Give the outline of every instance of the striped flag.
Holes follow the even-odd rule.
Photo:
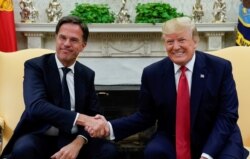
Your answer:
[[[15,29],[14,17],[13,6],[12,0],[0,0],[0,51],[7,52],[12,52],[17,50],[16,34]]]
[[[243,46],[250,46],[250,8],[246,8],[242,5],[244,4],[240,4],[239,11],[238,21],[237,30],[236,45]]]

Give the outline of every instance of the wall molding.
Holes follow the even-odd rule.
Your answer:
[[[115,57],[119,56],[123,57],[136,56],[165,56],[165,50],[162,45],[161,34],[161,30],[162,24],[138,24],[133,23],[129,24],[89,24],[90,37],[89,39],[88,46],[84,52],[81,56],[96,57],[101,57],[105,56],[110,57]],[[56,23],[16,23],[16,31],[20,32],[24,35],[27,40],[28,48],[49,48],[49,46],[53,46],[53,41],[49,39],[54,37]],[[225,47],[224,37],[226,33],[234,33],[236,28],[237,23],[230,22],[232,23],[200,23],[196,24],[201,37],[205,37],[202,41],[204,47],[200,50],[208,51],[220,49]]]

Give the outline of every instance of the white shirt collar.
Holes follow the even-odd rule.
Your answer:
[[[196,54],[194,53],[192,58],[185,66],[189,71],[193,72],[194,63],[196,58]],[[178,72],[181,66],[174,63],[174,68],[175,74]]]
[[[55,52],[55,58],[58,69],[60,69],[64,67],[65,67],[60,61],[57,56]],[[67,67],[71,69],[74,74],[74,67],[76,62],[74,62],[71,66]]]

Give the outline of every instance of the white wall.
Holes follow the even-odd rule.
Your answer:
[[[104,33],[91,33],[87,47],[84,51],[84,53],[80,55],[79,61],[87,65],[96,71],[96,84],[136,84],[140,83],[140,79],[142,68],[157,59],[154,54],[157,53],[165,56],[165,50],[162,44],[161,37],[160,39],[161,34],[157,32],[153,33],[132,33],[124,35],[126,33],[112,33],[107,36],[105,30]],[[201,41],[198,50],[205,50],[209,49],[209,43],[222,45],[224,47],[235,45],[235,31],[226,32],[224,36],[219,35],[222,33],[209,31],[200,33]],[[54,36],[47,33],[42,32],[40,33],[45,35],[39,38],[38,33],[31,34],[29,38],[25,33],[30,31],[17,32],[18,44],[18,49],[22,49],[29,48],[29,45],[33,46],[38,43],[40,44],[43,40],[43,46],[37,46],[52,49],[54,49]],[[128,9],[131,16],[131,20],[134,21],[136,12],[135,11],[135,7],[137,3],[154,2],[167,2],[176,7],[179,12],[183,12],[187,15],[190,15],[192,11],[192,7],[196,0],[127,0],[126,8]],[[74,7],[76,2],[83,3],[81,2],[102,3],[108,3],[111,9],[114,13],[118,13],[121,6],[121,0],[57,0],[61,3],[63,11],[63,16],[68,15]],[[226,0],[227,6],[227,22],[236,22],[238,14],[238,7],[241,0]],[[47,16],[45,12],[50,0],[33,0],[33,5],[39,12],[39,19],[36,23],[47,23]],[[203,23],[211,23],[212,19],[212,7],[214,0],[200,0],[204,8],[204,12]],[[15,21],[19,23],[21,19],[19,12],[21,11],[18,4],[20,0],[14,0]],[[150,54],[143,58],[132,56],[135,53],[140,53],[141,50],[147,50]],[[126,51],[128,46],[133,46],[139,49],[133,52]],[[117,56],[116,58],[112,57],[112,59],[108,58],[101,58],[104,57],[109,57],[110,52],[114,52],[115,49]],[[100,58],[92,58],[91,59],[92,54],[96,54],[100,55]],[[149,35],[150,40],[140,37]],[[87,54],[90,58],[82,58]],[[131,58],[123,58],[125,55]],[[32,45],[28,43],[30,42],[34,43]],[[218,25],[214,28],[219,28]],[[41,26],[41,30],[43,30],[42,25]],[[107,65],[106,68],[102,66]],[[212,34],[208,36],[207,34]],[[144,58],[149,57],[151,58]]]

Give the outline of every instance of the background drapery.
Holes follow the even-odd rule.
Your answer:
[[[237,30],[236,45],[243,46],[250,46],[250,8],[246,8],[243,4],[240,4],[239,8],[239,12],[238,21]]]
[[[12,0],[0,0],[0,51],[7,52],[12,52],[17,50],[16,34],[15,30],[14,15],[13,8],[13,4]]]

